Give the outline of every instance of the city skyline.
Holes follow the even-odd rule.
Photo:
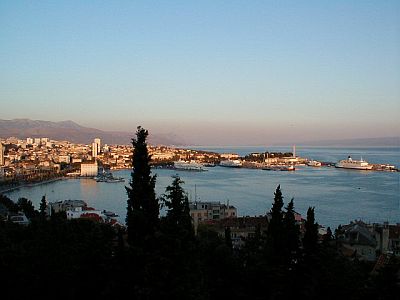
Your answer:
[[[0,119],[27,118],[54,121],[72,120],[84,126],[105,130],[134,131],[138,124],[155,133],[174,134],[191,143],[207,145],[252,145],[296,141],[399,136],[400,87],[400,2],[394,1],[364,3],[360,1],[327,3],[317,2],[255,2],[233,1],[228,3],[207,1],[201,3],[169,2],[164,4],[155,2],[82,3],[78,1],[44,2],[37,3],[4,1],[0,5],[0,62],[2,66],[0,73]]]

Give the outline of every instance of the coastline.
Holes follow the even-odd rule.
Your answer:
[[[50,183],[65,179],[69,179],[64,177],[63,177],[59,177],[57,178],[51,179],[34,183],[28,183],[18,184],[18,185],[13,187],[9,187],[3,190],[4,189],[0,189],[0,194],[11,192],[15,190],[17,190],[23,187],[33,187],[38,186],[44,184]]]

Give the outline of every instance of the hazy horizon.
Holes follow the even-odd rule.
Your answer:
[[[55,121],[71,120],[83,126],[109,131],[135,131],[137,124],[157,134],[174,134],[185,142],[206,145],[262,145],[338,139],[390,137],[400,135],[399,113],[400,109],[400,1],[372,2],[268,1],[190,2],[124,1],[105,3],[100,2],[62,1],[53,2],[1,1],[0,6],[0,65],[0,119],[24,118]]]

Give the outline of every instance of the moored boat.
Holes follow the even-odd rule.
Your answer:
[[[317,167],[321,167],[322,163],[318,161],[312,160],[308,161],[307,164],[308,166]]]
[[[178,170],[193,171],[205,171],[205,170],[202,165],[194,161],[189,161],[191,162],[179,160],[181,161],[178,161],[174,162],[174,168]]]
[[[239,160],[224,160],[222,161],[221,161],[219,165],[223,167],[227,167],[236,168],[242,167],[242,162]]]

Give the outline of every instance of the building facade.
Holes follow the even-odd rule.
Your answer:
[[[237,209],[233,206],[229,205],[229,201],[227,204],[222,204],[219,202],[193,202],[189,204],[190,210],[190,214],[192,218],[195,230],[197,230],[198,225],[203,222],[211,220],[219,220],[227,218],[237,218]]]
[[[4,158],[5,148],[1,142],[0,145],[0,166],[3,166],[4,164]]]
[[[81,166],[81,171],[80,176],[87,177],[97,176],[98,174],[98,166],[97,162],[93,163],[82,163]]]

